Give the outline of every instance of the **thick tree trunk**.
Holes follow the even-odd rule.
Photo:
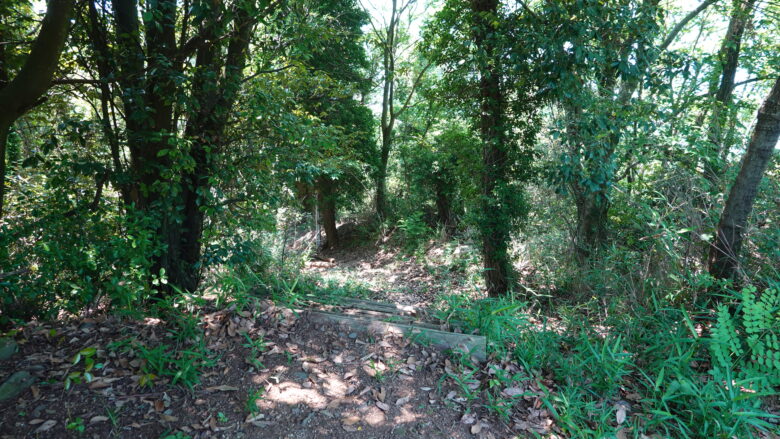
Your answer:
[[[339,239],[336,222],[336,204],[334,186],[334,182],[330,177],[324,176],[318,180],[318,197],[319,209],[321,216],[323,226],[326,235],[325,248],[336,248],[339,244]]]
[[[512,271],[508,253],[509,233],[508,216],[503,198],[505,190],[502,186],[506,179],[508,158],[504,123],[504,98],[500,85],[499,57],[492,34],[492,20],[498,10],[498,0],[471,0],[471,7],[475,17],[474,36],[476,47],[487,55],[479,63],[479,72],[480,116],[479,127],[483,150],[482,191],[481,214],[480,222],[484,276],[489,296],[495,297],[507,293],[511,287]]]
[[[68,34],[69,20],[73,7],[73,0],[49,0],[46,14],[41,24],[40,31],[33,44],[29,54],[17,76],[0,90],[0,149],[0,172],[0,219],[3,214],[5,188],[5,166],[7,138],[11,127],[15,120],[20,117],[37,104],[39,99],[49,88]]]
[[[780,79],[778,77],[769,95],[758,112],[757,121],[736,179],[731,189],[720,219],[715,239],[709,254],[709,273],[719,279],[734,278],[738,272],[740,251],[743,243],[743,234],[757,194],[759,184],[780,137]]]
[[[236,6],[233,12],[235,18],[224,58],[218,45],[206,44],[197,52],[196,65],[199,70],[193,81],[193,94],[199,101],[195,111],[190,114],[184,136],[192,141],[190,155],[195,165],[192,170],[183,172],[182,197],[178,200],[182,209],[181,224],[174,224],[167,233],[169,253],[168,263],[171,271],[170,281],[184,290],[193,291],[198,288],[201,278],[200,262],[202,249],[202,239],[206,217],[203,208],[208,200],[208,193],[211,187],[210,179],[214,173],[213,156],[222,152],[224,145],[223,135],[228,118],[237,98],[243,75],[252,27],[256,19],[246,9]],[[218,21],[206,24],[204,39],[209,40],[215,37],[214,31]],[[175,38],[170,34],[170,43],[175,45]],[[218,82],[214,83],[214,78],[219,78]],[[174,221],[179,217],[173,216]]]

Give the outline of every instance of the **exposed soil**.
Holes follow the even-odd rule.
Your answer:
[[[133,323],[114,318],[76,321],[64,325],[30,324],[15,336],[21,348],[12,360],[0,366],[0,382],[17,370],[28,370],[40,381],[15,400],[0,403],[0,438],[128,437],[155,438],[179,432],[194,438],[425,438],[509,437],[507,427],[474,411],[464,416],[466,401],[445,382],[439,387],[447,362],[440,353],[394,336],[376,339],[365,333],[352,333],[346,328],[314,326],[301,316],[263,301],[254,311],[217,311],[203,316],[207,347],[220,356],[218,363],[201,377],[201,382],[190,391],[157,378],[153,386],[140,386],[142,361],[134,352],[108,349],[109,344],[133,336],[151,345],[164,338],[165,330],[156,318]],[[63,383],[68,373],[83,368],[83,362],[72,365],[75,354],[86,347],[97,347],[96,362],[103,363],[91,383],[76,384],[66,391]],[[268,350],[259,358],[263,365],[259,370],[250,363],[244,332],[257,339],[262,333]],[[253,413],[247,409],[250,392],[264,389]]]

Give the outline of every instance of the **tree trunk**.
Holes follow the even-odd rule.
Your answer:
[[[197,51],[196,64],[198,71],[193,79],[193,94],[199,101],[190,115],[184,136],[192,140],[190,153],[195,165],[192,170],[183,172],[182,194],[179,201],[183,209],[181,224],[173,226],[167,233],[168,237],[169,258],[168,262],[171,272],[170,278],[172,283],[187,291],[195,291],[199,285],[201,274],[200,263],[205,216],[203,207],[207,202],[211,185],[209,181],[214,172],[213,157],[224,149],[223,137],[225,126],[238,94],[243,75],[252,27],[256,19],[244,8],[237,6],[233,11],[234,20],[225,55],[220,54],[221,46],[209,44],[203,46]],[[204,39],[214,38],[218,20],[205,24]],[[171,43],[175,43],[175,38],[171,35]],[[214,78],[220,79],[215,84]]]
[[[376,197],[376,212],[380,220],[385,219],[387,214],[387,191],[386,187],[387,173],[387,169],[389,158],[389,154],[392,147],[392,128],[393,123],[389,123],[386,127],[382,128],[382,141],[380,155],[380,160],[376,184],[377,184]]]
[[[752,15],[756,0],[735,0],[728,28],[718,55],[720,72],[720,79],[718,87],[715,93],[715,102],[712,108],[712,114],[708,131],[708,141],[711,147],[704,159],[704,176],[712,185],[711,191],[716,188],[722,172],[723,164],[720,157],[727,153],[728,145],[724,144],[724,137],[723,133],[728,121],[737,70],[743,35],[746,27]]]
[[[504,200],[508,158],[504,122],[504,98],[500,85],[499,59],[492,29],[492,22],[498,10],[498,0],[471,0],[471,6],[475,21],[474,38],[476,47],[485,54],[485,58],[479,61],[479,74],[480,114],[479,127],[483,150],[482,193],[480,228],[484,274],[488,294],[493,297],[499,296],[507,293],[511,287],[512,271],[508,253],[509,231],[509,217]]]
[[[58,65],[60,56],[68,35],[69,21],[73,6],[73,0],[49,0],[46,14],[42,22],[39,33],[35,40],[22,68],[14,79],[0,90],[0,149],[0,200],[0,219],[3,214],[5,188],[5,166],[7,138],[11,127],[14,122],[31,108],[38,104],[38,100],[48,89],[51,83],[53,75]]]
[[[339,243],[336,221],[336,203],[334,190],[334,182],[329,176],[321,176],[318,181],[318,198],[319,208],[326,237],[325,248],[334,248],[338,247]]]
[[[603,246],[606,241],[607,237],[608,210],[609,206],[607,200],[600,200],[598,194],[594,193],[587,193],[575,197],[575,203],[577,210],[577,226],[575,240],[577,257],[581,262],[586,260],[592,255],[593,251]]]
[[[448,238],[452,237],[455,231],[455,222],[452,210],[450,197],[444,186],[444,182],[438,181],[435,184],[435,192],[437,212],[439,223],[443,226],[445,237]]]
[[[735,279],[739,266],[739,256],[743,241],[743,234],[756,197],[759,185],[769,161],[780,137],[780,79],[778,77],[769,95],[758,112],[755,126],[738,174],[730,192],[720,219],[715,239],[709,254],[709,273],[719,279]]]
[[[0,119],[0,218],[1,220],[3,215],[5,188],[6,162],[6,147],[11,125],[11,121]]]

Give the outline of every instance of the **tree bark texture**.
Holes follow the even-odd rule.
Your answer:
[[[738,174],[730,191],[720,218],[716,235],[709,254],[709,273],[719,279],[734,279],[739,271],[739,258],[748,218],[752,210],[762,177],[780,138],[780,79],[778,77],[769,95],[758,112],[756,123]]]
[[[508,156],[504,123],[504,112],[505,102],[500,83],[500,63],[490,17],[498,13],[498,0],[471,0],[471,8],[475,19],[474,38],[476,47],[486,55],[479,62],[479,89],[480,109],[479,128],[482,145],[483,166],[481,180],[482,201],[480,222],[484,276],[488,295],[495,297],[505,294],[511,289],[512,270],[508,253],[509,233],[508,216],[502,199],[503,185],[506,181]]]

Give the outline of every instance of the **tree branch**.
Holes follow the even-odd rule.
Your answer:
[[[429,61],[424,67],[418,74],[414,81],[411,89],[403,105],[394,115],[396,118],[401,116],[401,115],[409,106],[409,104],[423,76],[433,63],[432,61]]]
[[[702,4],[685,16],[680,22],[676,24],[665,38],[659,47],[660,52],[666,50],[676,37],[682,30],[688,22],[689,22],[705,9],[719,0],[705,0]]]

